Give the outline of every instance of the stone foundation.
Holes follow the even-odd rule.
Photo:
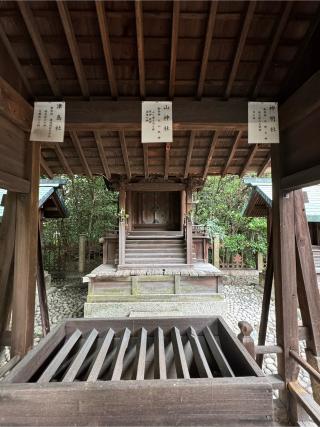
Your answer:
[[[236,285],[234,286],[253,284],[259,284],[259,271],[254,269],[222,269],[221,271],[223,274],[223,283],[227,285]]]

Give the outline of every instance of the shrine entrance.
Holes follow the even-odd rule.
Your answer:
[[[181,194],[178,192],[132,192],[132,229],[137,230],[164,230],[162,231],[177,230],[181,229],[180,207],[181,201]]]

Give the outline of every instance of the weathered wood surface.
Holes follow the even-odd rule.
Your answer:
[[[43,259],[42,252],[42,246],[41,241],[40,228],[39,226],[38,233],[38,258],[37,281],[37,286],[39,302],[41,319],[42,331],[44,337],[50,332],[50,324],[48,306],[47,300],[46,287],[44,273]]]
[[[73,424],[78,425],[132,425],[133,420],[136,425],[170,425],[174,424],[191,425],[236,425],[240,424],[251,425],[269,425],[272,417],[272,388],[265,378],[242,378],[193,379],[189,380],[119,381],[96,384],[89,383],[53,384],[12,384],[0,385],[0,425],[49,425]],[[39,401],[41,401],[41,411],[39,411]]]

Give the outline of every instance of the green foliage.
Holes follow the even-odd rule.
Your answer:
[[[67,183],[64,187],[63,194],[66,206],[69,214],[68,218],[45,222],[43,230],[43,240],[45,248],[45,264],[49,265],[53,268],[59,268],[59,264],[65,265],[70,252],[76,253],[80,234],[85,234],[89,245],[94,244],[98,247],[98,239],[103,236],[108,229],[113,229],[117,224],[118,196],[117,192],[108,191],[102,177],[91,178],[77,176],[72,180],[66,177]],[[49,256],[53,257],[53,260],[49,260]]]
[[[244,184],[242,180],[234,176],[227,176],[223,178],[219,177],[209,177],[203,189],[198,195],[198,202],[195,215],[196,222],[207,226],[208,232],[212,239],[217,233],[222,241],[222,251],[221,256],[225,262],[231,262],[234,255],[240,254],[247,266],[254,267],[255,263],[255,255],[259,252],[266,254],[267,249],[266,232],[266,220],[263,218],[248,218],[243,216],[243,212],[249,197],[250,191]]]

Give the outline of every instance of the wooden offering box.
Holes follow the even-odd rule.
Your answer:
[[[26,356],[0,384],[0,425],[201,425],[269,425],[272,417],[272,387],[263,373],[221,317],[191,317],[187,318],[134,318],[83,320],[69,320],[57,327],[30,352]]]

